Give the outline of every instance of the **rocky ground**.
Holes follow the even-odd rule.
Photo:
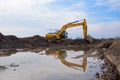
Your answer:
[[[105,60],[105,62],[101,67],[103,74],[100,75],[99,73],[96,73],[96,76],[101,80],[120,80],[120,39],[116,38],[118,39],[108,39],[99,44],[97,49],[101,55],[102,53],[103,55],[101,58]]]
[[[108,59],[107,62],[100,68],[103,69],[103,74],[96,73],[97,78],[101,80],[120,80],[120,76],[118,71],[117,70],[117,65],[120,65],[120,38],[116,38],[115,40],[115,38],[105,39],[96,39],[92,38],[92,42],[89,42],[82,39],[73,39],[75,40],[70,39],[59,41],[59,40],[55,42],[51,42],[44,38],[44,37],[37,35],[31,37],[19,38],[15,36],[11,35],[6,36],[1,33],[0,34],[0,56],[8,55],[8,56],[12,54],[18,52],[16,51],[27,50],[32,51],[39,52],[44,49],[47,48],[52,48],[57,49],[62,48],[70,50],[70,49],[79,50],[95,49],[96,50],[101,54],[102,54],[101,58],[106,59],[106,55],[111,55],[115,57],[115,62],[108,62]],[[0,70],[2,69],[6,69],[6,67],[2,66],[0,66]],[[107,65],[108,70],[104,71],[104,70]],[[111,64],[108,63],[113,63]]]

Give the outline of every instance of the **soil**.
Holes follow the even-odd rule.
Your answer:
[[[89,47],[93,47],[95,43],[96,44],[98,44],[103,40],[95,39],[94,38],[94,43],[91,44],[93,45],[88,44],[88,42],[83,39],[76,39],[72,40],[74,39],[59,40],[52,42],[54,41],[50,41],[45,38],[41,36],[37,35],[31,37],[19,38],[15,36],[11,35],[6,36],[1,33],[0,34],[0,49],[16,49],[31,48],[46,47],[55,47],[53,46],[58,47],[72,47],[72,46],[74,47],[76,45],[81,45],[81,47],[85,47],[83,46]]]

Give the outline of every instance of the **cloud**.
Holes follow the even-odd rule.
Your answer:
[[[41,17],[40,19],[32,20],[21,20],[23,19],[17,20],[16,18],[10,19],[8,20],[7,18],[7,22],[5,21],[6,19],[3,21],[4,22],[0,24],[0,32],[1,32],[7,35],[16,35],[20,37],[34,35],[38,34],[43,36],[47,33],[52,31],[50,30],[58,30],[64,25],[70,22],[71,22],[82,19],[82,18],[86,17],[86,14],[83,12],[69,11],[70,10],[66,11],[65,11],[55,14],[54,17],[44,18]],[[74,31],[74,29],[71,29],[70,33]],[[77,34],[75,31],[75,35]],[[72,35],[74,35],[73,33]],[[65,13],[67,14],[64,14]],[[5,24],[6,23],[8,24]],[[78,31],[79,33],[79,30]]]
[[[0,31],[8,35],[10,34],[14,34],[20,36],[20,35],[25,36],[31,35],[38,34],[38,33],[43,36],[48,32],[49,32],[48,29],[59,29],[65,24],[68,22],[74,21],[77,20],[84,18],[86,18],[87,14],[86,13],[81,11],[81,12],[76,11],[66,7],[64,9],[60,10],[54,10],[54,9],[49,7],[48,5],[53,4],[51,3],[56,2],[60,0],[0,0],[0,17],[1,15],[0,22]]]
[[[110,10],[115,10],[120,12],[120,0],[110,0],[106,3],[110,6]]]
[[[45,36],[43,35],[47,33],[44,28],[38,27],[30,27],[16,26],[11,25],[13,26],[8,25],[10,26],[0,26],[0,32],[5,35],[14,35],[18,37],[21,37],[30,36],[36,35]]]
[[[120,28],[120,21],[115,21],[111,22],[105,22],[93,24],[89,24],[87,25],[88,27],[88,35],[90,35],[95,38],[110,38],[114,37],[112,38],[116,37],[120,37],[120,30],[119,32]],[[78,27],[67,29],[69,39],[70,38],[79,38],[77,37],[82,38],[83,38],[83,30],[82,26],[78,26]]]
[[[85,2],[81,1],[79,1],[79,2],[72,5],[74,7],[83,7],[87,4]]]
[[[96,0],[96,4],[94,5],[99,6],[104,6],[102,5],[107,6],[110,8],[107,10],[112,11],[116,11],[120,12],[120,7],[119,9],[120,5],[120,0]]]
[[[9,16],[14,16],[12,17],[16,16],[20,17],[35,18],[40,18],[45,20],[45,18],[54,18],[52,19],[57,18],[55,19],[61,18],[61,17],[65,19],[66,18],[69,20],[71,17],[73,20],[75,14],[75,18],[76,16],[80,16],[80,15],[84,17],[86,16],[86,13],[81,11],[82,12],[75,11],[71,9],[65,8],[59,11],[54,10],[48,6],[50,4],[57,1],[57,2],[61,0],[3,0],[1,1],[0,2],[0,15]],[[76,4],[77,6],[79,5],[77,4]]]
[[[0,15],[8,15],[6,16],[11,15],[18,16],[22,15],[33,16],[43,16],[42,13],[43,13],[49,16],[53,13],[51,12],[50,11],[47,7],[47,5],[51,3],[57,1],[55,0],[1,0],[0,3]]]
[[[113,37],[118,37],[119,36],[120,38],[120,31],[119,33],[120,27],[120,21],[112,21],[114,22],[110,22],[104,23],[105,22],[102,23],[92,24],[88,26],[88,30],[89,34],[93,35],[95,37],[99,38],[106,37],[110,37],[108,38]]]
[[[106,2],[106,0],[96,0],[95,3],[96,1],[95,5],[98,6],[104,5]]]
[[[101,10],[101,8],[98,8],[97,10],[99,11],[94,11],[96,10],[96,7],[92,7],[93,4],[95,4],[91,2],[91,3],[84,1],[74,2],[73,0],[73,4],[71,1],[68,5],[65,0],[0,0],[0,31],[8,35],[8,34],[12,34],[20,36],[25,36],[39,34],[43,36],[52,30],[60,29],[64,24],[85,18],[87,19],[88,23],[94,23],[96,24],[88,25],[89,27],[88,29],[90,34],[91,34],[96,37],[98,37],[101,35],[105,35],[109,36],[109,34],[113,34],[111,36],[115,35],[116,37],[115,33],[118,34],[119,34],[118,30],[119,30],[118,24],[120,26],[119,21],[113,21],[118,18],[115,16],[111,16],[112,12],[111,14],[107,12],[104,15],[100,13],[99,9]],[[120,8],[120,1],[118,0],[96,0],[96,1],[95,5],[98,6],[102,7],[105,6],[109,7],[109,12],[110,10],[115,11],[120,11],[119,6]],[[68,30],[70,34],[70,36],[75,37],[75,36],[77,37],[80,31],[79,31],[77,27],[76,29],[72,29]],[[59,1],[61,1],[60,5],[59,2]],[[11,28],[11,30],[7,29],[10,28]],[[105,8],[102,12],[105,10],[106,10]],[[116,28],[112,27],[115,26]],[[89,6],[89,11],[88,9]],[[91,13],[93,12],[94,14]],[[99,23],[100,22],[102,23]],[[13,29],[15,30],[12,30]]]

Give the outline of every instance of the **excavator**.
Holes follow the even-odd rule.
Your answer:
[[[85,72],[87,63],[87,57],[83,57],[83,60],[82,64],[78,64],[76,63],[70,62],[64,59],[67,57],[67,53],[66,50],[62,49],[57,50],[51,49],[47,49],[45,54],[49,56],[57,56],[60,61],[65,65],[72,68],[79,70],[81,67],[83,70],[83,72]]]
[[[82,20],[71,22],[64,25],[63,25],[61,29],[55,33],[50,33],[46,34],[46,36],[45,37],[49,40],[59,40],[67,38],[67,32],[65,30],[68,28],[76,27],[77,26],[81,26],[82,24],[83,28],[83,33],[85,41],[87,38],[87,24],[86,19],[82,19]]]

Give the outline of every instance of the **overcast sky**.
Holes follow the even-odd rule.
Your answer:
[[[0,32],[6,35],[15,35],[19,37],[25,37],[29,36],[38,35],[45,36],[46,33],[55,31],[61,28],[61,26],[69,22],[74,22],[72,21],[80,20],[84,18],[87,20],[88,30],[88,34],[96,38],[101,38],[116,37],[120,36],[120,0],[0,0]],[[83,39],[82,28],[83,27],[77,27],[73,28],[67,29],[69,37],[74,38],[82,37]]]

